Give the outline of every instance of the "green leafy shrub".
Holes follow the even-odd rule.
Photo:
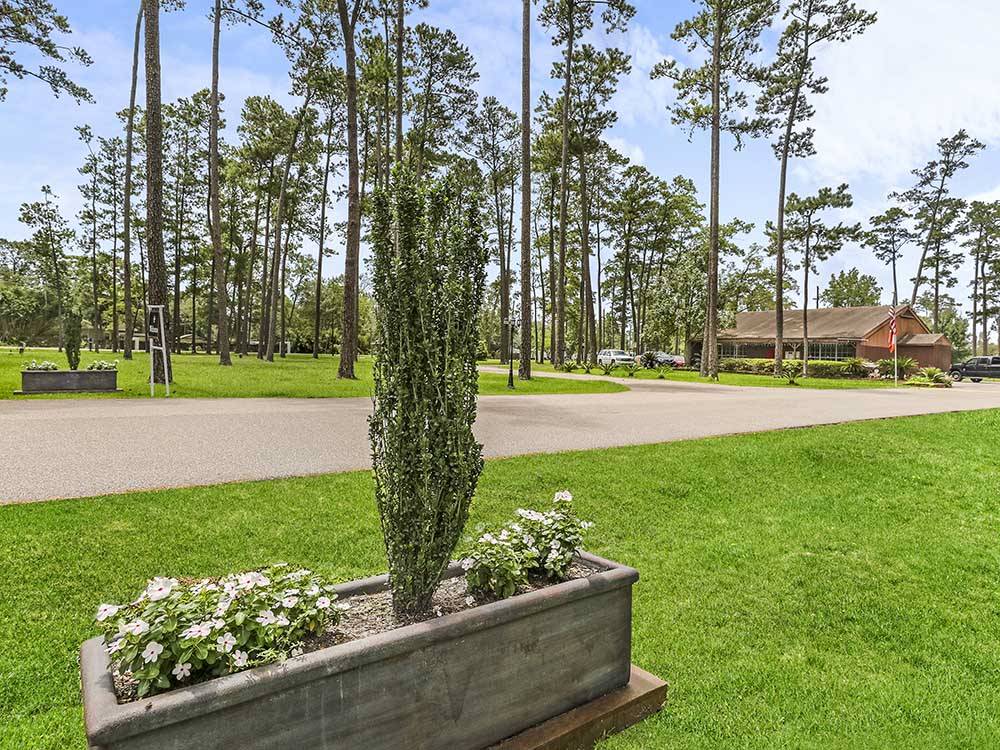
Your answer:
[[[912,357],[898,357],[898,373],[901,378],[906,379],[915,374],[919,368],[919,364]],[[877,361],[879,375],[884,379],[891,379],[895,376],[894,359],[888,358]]]
[[[340,607],[333,602],[337,598],[332,583],[305,569],[291,571],[285,563],[216,580],[206,579],[188,585],[171,578],[154,578],[130,605],[101,604],[96,615],[112,665],[120,673],[130,673],[136,682],[139,696],[285,659],[294,654],[305,637],[339,621]]]
[[[782,374],[785,379],[787,379],[788,383],[793,385],[797,384],[797,379],[801,374],[801,362],[794,360],[783,360],[781,367]]]
[[[574,372],[580,367],[576,362],[571,360],[567,360],[560,365],[558,369],[563,372],[570,373]]]
[[[910,385],[948,388],[952,387],[952,381],[944,371],[939,368],[933,367],[926,367],[918,371],[909,381]]]
[[[67,358],[69,369],[74,371],[78,369],[80,361],[80,353],[82,333],[82,319],[78,310],[70,309],[65,312],[63,321],[64,349]]]
[[[628,362],[622,366],[626,373],[627,377],[634,377],[636,373],[642,369],[640,365],[634,362]]]
[[[591,374],[596,364],[588,360],[585,360],[580,363],[580,367],[584,372],[586,374]]]
[[[668,364],[661,364],[656,367],[658,379],[665,379],[667,374],[673,371],[673,367]]]
[[[856,378],[859,377],[864,377],[867,373],[866,363],[862,358],[853,357],[843,361],[845,375]]]
[[[640,355],[640,362],[641,366],[647,369],[656,369],[657,365],[657,356],[655,351],[646,351]]]
[[[98,360],[89,364],[86,369],[89,371],[114,371],[118,369],[118,360],[110,361],[102,360]]]
[[[484,361],[489,359],[489,352],[487,344],[484,340],[480,340],[479,344],[477,349],[476,356],[477,361]]]
[[[482,448],[473,435],[478,387],[476,352],[481,338],[477,325],[484,288],[487,257],[477,195],[452,177],[419,183],[406,169],[396,169],[391,186],[374,194],[371,240],[373,256],[373,293],[377,313],[374,346],[374,407],[370,425],[375,496],[381,520],[394,608],[401,616],[425,613],[463,531],[483,463]]]
[[[769,358],[726,358],[719,361],[719,371],[733,373],[767,375],[774,375],[774,360]],[[810,377],[827,378],[835,378],[850,377],[848,361],[818,360],[809,360],[808,369]],[[782,362],[794,363],[801,375],[803,367],[801,359],[783,359]]]
[[[612,375],[618,366],[616,362],[610,361],[612,362],[599,363],[599,367],[603,375],[608,376]]]
[[[488,532],[480,536],[470,549],[463,562],[468,586],[472,593],[503,598],[511,596],[526,585],[531,574],[558,580],[565,579],[574,558],[581,547],[585,533],[593,524],[577,518],[572,503],[573,497],[567,490],[555,493],[552,509],[544,512],[521,508],[516,511],[517,519],[507,523],[497,532]]]
[[[39,362],[33,359],[31,362],[25,364],[23,369],[27,371],[54,371],[58,370],[58,366],[53,362],[45,360]]]

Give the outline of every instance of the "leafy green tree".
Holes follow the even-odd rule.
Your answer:
[[[32,231],[28,239],[19,243],[24,253],[36,266],[43,281],[54,291],[59,319],[59,347],[63,347],[63,325],[68,294],[66,251],[74,240],[75,234],[68,222],[61,214],[56,203],[57,197],[48,184],[41,187],[42,200],[22,204],[19,211],[19,221]]]
[[[513,241],[514,188],[518,172],[518,159],[517,144],[520,136],[517,116],[494,97],[485,97],[477,111],[470,119],[466,136],[470,153],[484,168],[497,239],[496,254],[500,268],[500,358],[502,363],[507,363],[510,353],[510,304],[512,283],[511,260]]]
[[[741,147],[743,138],[761,135],[770,127],[766,118],[747,117],[748,97],[745,83],[760,80],[762,68],[754,61],[761,48],[760,35],[771,24],[778,9],[778,0],[696,0],[699,11],[695,16],[678,24],[671,36],[705,61],[697,67],[681,68],[674,59],[659,62],[651,72],[651,77],[673,79],[678,98],[671,108],[674,122],[695,129],[709,129],[711,136],[709,233],[708,245],[706,321],[701,369],[703,375],[718,379],[718,352],[717,347],[720,238],[720,139],[723,130],[734,136],[737,148]]]
[[[950,190],[950,184],[956,175],[969,166],[968,160],[984,148],[984,144],[971,137],[963,128],[953,136],[940,139],[937,144],[939,155],[921,168],[911,171],[918,181],[910,189],[890,196],[904,200],[910,207],[910,212],[919,224],[919,232],[922,237],[922,249],[910,301],[915,306],[921,286],[926,281],[925,266],[930,252],[936,241],[939,221]]]
[[[78,369],[80,361],[80,355],[82,332],[81,333],[82,321],[81,314],[75,306],[71,306],[64,314],[63,323],[63,335],[65,351],[69,369],[74,371]]]
[[[59,13],[51,2],[44,0],[0,0],[0,102],[7,98],[9,76],[19,79],[31,77],[46,83],[56,97],[64,93],[76,101],[92,102],[93,98],[89,91],[81,85],[74,83],[60,63],[76,63],[86,67],[92,64],[92,59],[82,47],[63,45],[58,35],[70,35],[72,31],[67,17]],[[32,69],[17,59],[27,48],[50,62]]]
[[[825,212],[852,207],[853,200],[845,183],[836,188],[822,188],[817,194],[800,198],[795,192],[788,196],[786,209],[787,213],[786,239],[791,250],[798,253],[802,259],[803,281],[802,295],[803,303],[803,328],[802,353],[803,375],[808,376],[809,345],[808,332],[809,274],[818,272],[818,263],[826,260],[839,251],[846,242],[858,239],[861,233],[861,225],[829,224],[823,218]]]
[[[374,260],[373,291],[378,312],[374,364],[374,411],[370,423],[376,500],[381,518],[394,608],[403,617],[425,612],[461,535],[483,463],[481,448],[473,436],[478,385],[476,354],[480,338],[477,324],[484,288],[486,258],[478,209],[480,198],[453,178],[437,185],[420,184],[407,172],[398,167],[390,191],[379,191],[374,200],[372,247]]]
[[[969,205],[959,231],[967,237],[962,244],[969,252],[973,261],[972,304],[972,354],[977,354],[979,339],[977,334],[979,321],[982,320],[982,352],[987,353],[987,343],[990,307],[989,284],[990,278],[989,271],[1000,253],[1000,201],[990,202],[972,201]]]
[[[831,307],[852,307],[875,306],[880,304],[882,290],[874,276],[862,274],[855,267],[847,271],[842,271],[831,276],[826,288],[821,296],[821,300]]]
[[[900,207],[893,206],[881,214],[870,218],[870,230],[863,235],[863,243],[872,249],[876,258],[891,267],[893,282],[893,305],[899,305],[897,265],[902,256],[902,249],[914,240],[915,236],[908,227],[909,214]]]
[[[965,212],[965,201],[957,198],[946,198],[942,200],[931,237],[931,241],[924,268],[925,279],[914,279],[915,286],[925,281],[931,285],[932,303],[930,307],[932,319],[932,327],[935,332],[940,332],[940,316],[942,304],[942,295],[957,285],[956,271],[963,259],[963,254],[955,250],[953,246],[960,230],[960,224]]]
[[[631,4],[622,0],[543,0],[539,18],[543,26],[551,31],[553,44],[565,47],[562,69],[563,87],[562,100],[570,104],[561,108],[560,127],[560,142],[561,148],[559,190],[559,251],[556,292],[553,296],[554,308],[553,364],[562,364],[565,355],[566,315],[566,241],[568,225],[569,181],[570,109],[572,105],[574,53],[577,37],[593,27],[595,9],[600,6],[600,16],[605,32],[624,31],[635,10]]]
[[[818,74],[815,68],[815,54],[819,48],[830,42],[844,42],[861,33],[876,20],[876,14],[859,9],[851,0],[790,0],[783,15],[787,23],[780,37],[775,62],[764,72],[762,93],[757,102],[757,110],[763,116],[770,119],[779,136],[773,146],[774,152],[780,163],[777,220],[775,226],[775,252],[776,264],[775,297],[776,332],[775,347],[775,378],[782,374],[784,306],[784,221],[788,162],[790,157],[807,157],[814,154],[813,129],[807,125],[815,111],[808,99],[808,95],[820,95],[827,91],[827,78]]]

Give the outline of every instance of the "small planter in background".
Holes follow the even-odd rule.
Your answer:
[[[97,393],[108,392],[117,392],[117,370],[25,370],[21,372],[21,390],[14,393],[26,395],[30,394],[73,393],[93,392]]]

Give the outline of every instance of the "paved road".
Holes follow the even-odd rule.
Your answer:
[[[0,504],[138,490],[363,469],[370,466],[366,420],[370,407],[369,399],[185,399],[151,400],[100,400],[0,401]],[[631,391],[622,393],[482,397],[476,431],[490,457],[661,442],[709,436],[906,415],[1000,407],[1000,384],[959,384],[951,390],[891,389],[845,390],[794,390],[778,388],[746,388],[629,380]]]

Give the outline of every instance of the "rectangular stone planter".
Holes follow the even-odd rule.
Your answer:
[[[26,370],[21,372],[22,389],[18,393],[26,394],[43,393],[84,392],[115,392],[117,388],[117,370],[68,370],[42,371],[38,370],[30,371]]]
[[[88,740],[93,750],[173,750],[177,748],[263,750],[294,748],[298,750],[480,750],[628,684],[630,675],[632,585],[639,579],[636,570],[584,553],[581,560],[602,569],[593,575],[300,656],[292,659],[121,705],[117,703],[106,653],[99,637],[84,643],[81,654],[84,713]],[[386,575],[338,586],[340,598],[386,589]],[[446,577],[463,575],[459,565],[452,564]]]

